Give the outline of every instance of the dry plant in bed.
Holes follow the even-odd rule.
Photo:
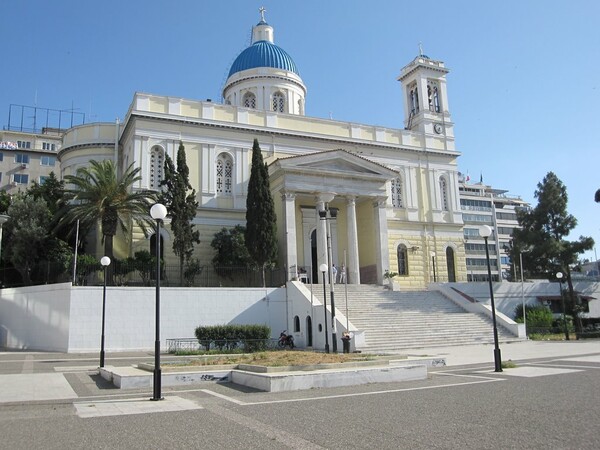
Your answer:
[[[201,358],[187,361],[184,363],[174,365],[196,366],[207,365],[246,364],[276,367],[279,366],[289,366],[312,365],[330,363],[339,363],[371,360],[375,357],[371,355],[353,354],[332,354],[304,351],[274,351],[270,352],[262,352],[250,354],[234,355],[226,355],[216,358],[207,359]]]

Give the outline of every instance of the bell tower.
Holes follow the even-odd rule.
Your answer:
[[[436,61],[423,54],[421,46],[419,46],[420,53],[416,58],[403,68],[398,79],[402,84],[405,119],[404,123],[405,129],[432,135],[453,136],[451,116],[449,112],[446,79],[446,75],[449,71],[442,61]]]

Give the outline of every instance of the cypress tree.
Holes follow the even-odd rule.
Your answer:
[[[271,195],[267,164],[264,163],[258,140],[254,139],[252,154],[251,174],[248,185],[245,240],[246,246],[254,263],[262,269],[262,276],[263,286],[265,286],[265,268],[275,263],[277,256],[276,218],[273,200]]]
[[[199,244],[199,231],[195,230],[192,221],[195,217],[198,205],[196,198],[196,193],[189,182],[189,169],[187,165],[184,144],[180,142],[177,154],[177,166],[176,170],[170,157],[165,154],[165,163],[164,180],[160,183],[168,188],[161,195],[161,201],[165,204],[171,218],[171,229],[173,233],[173,251],[179,258],[180,279],[183,283],[185,263],[192,257],[195,242]]]

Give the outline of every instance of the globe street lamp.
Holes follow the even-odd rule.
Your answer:
[[[325,204],[325,209],[319,211],[320,220],[326,220],[327,248],[327,256],[329,268],[330,296],[332,313],[331,311],[332,331],[332,349],[333,353],[337,353],[337,329],[335,317],[335,296],[334,287],[335,281],[333,270],[331,236],[331,231],[330,220],[335,220],[337,217],[337,209],[329,209],[329,202],[333,199],[333,195],[330,193],[330,199]]]
[[[156,222],[156,284],[155,329],[155,359],[153,383],[153,397],[150,399],[154,401],[162,400],[161,391],[161,379],[160,356],[160,268],[160,231],[161,223],[167,215],[167,210],[165,206],[159,203],[152,205],[150,211],[150,215]]]
[[[101,344],[100,357],[100,367],[103,368],[104,367],[105,353],[105,320],[106,298],[107,274],[107,269],[111,262],[111,259],[107,256],[103,256],[100,261],[101,265],[103,266],[104,274],[103,291],[102,314]]]
[[[330,352],[329,347],[328,333],[327,320],[327,311],[326,304],[327,306],[326,297],[326,282],[325,273],[327,272],[328,268],[327,264],[321,264],[319,267],[322,273],[323,281],[324,303],[324,315],[325,321],[324,319],[325,335],[325,352],[328,353]]]
[[[486,224],[479,227],[479,235],[484,238],[487,266],[489,286],[492,313],[494,344],[494,350],[495,372],[502,372],[501,359],[501,353],[498,342],[498,336],[496,318],[496,314],[492,282],[490,261],[488,245],[488,239],[492,232],[492,228]]]
[[[562,286],[563,278],[563,273],[561,272],[557,272],[556,275],[557,280],[558,278],[560,289],[560,295],[562,303],[563,317],[564,331],[566,340],[570,340],[569,335],[566,317],[566,311],[565,303]]]

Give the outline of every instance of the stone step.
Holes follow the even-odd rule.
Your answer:
[[[376,286],[353,286],[346,291],[336,286],[336,306],[339,311],[347,314],[351,322],[360,330],[365,330],[365,347],[358,349],[364,351],[376,349],[392,351],[397,349],[429,346],[460,345],[479,343],[493,343],[492,322],[488,317],[468,312],[436,291],[389,291]],[[515,340],[514,336],[500,327],[498,331],[500,340]],[[322,299],[322,292],[312,292],[317,299]]]

